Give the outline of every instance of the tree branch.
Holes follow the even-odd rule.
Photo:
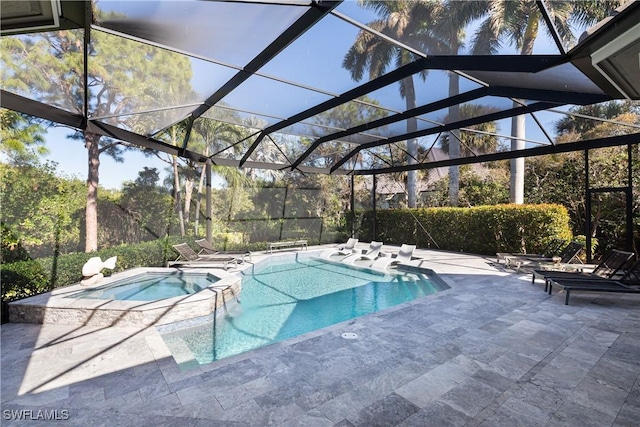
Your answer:
[[[108,150],[113,147],[117,146],[118,145],[124,145],[122,141],[117,141],[119,142],[114,142],[106,145],[102,147],[99,149],[99,153],[102,153]]]

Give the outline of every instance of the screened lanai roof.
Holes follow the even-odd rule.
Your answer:
[[[629,2],[597,24],[577,12],[573,1],[475,2],[238,1],[70,1],[42,0],[38,2],[2,1],[3,78],[1,103],[3,107],[137,145],[219,165],[338,174],[365,174],[393,172],[536,155],[639,142],[640,127],[622,122],[620,136],[586,141],[555,141],[554,125],[574,106],[594,104],[615,99],[640,99],[640,2]],[[510,31],[496,32],[496,15],[501,9],[520,20],[520,27],[536,22],[538,35],[530,45],[519,38],[517,25]],[[525,132],[518,135],[526,148],[511,151],[512,116],[524,116]],[[450,146],[452,139],[460,140],[460,156],[436,161],[429,150]],[[28,54],[46,44],[49,56]],[[415,142],[417,150],[410,150],[406,141]],[[17,40],[29,49],[17,49]],[[471,146],[480,139],[489,143]]]

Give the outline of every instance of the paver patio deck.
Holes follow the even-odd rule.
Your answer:
[[[495,258],[428,250],[416,250],[415,255],[424,257],[423,265],[436,271],[452,286],[449,290],[237,356],[185,370],[177,365],[154,327],[138,328],[19,324],[4,324],[1,329],[2,425],[48,425],[41,420],[27,421],[15,418],[58,415],[60,425],[71,425],[282,426],[638,426],[640,418],[640,295],[574,294],[568,307],[561,296],[545,294],[542,281],[532,285],[530,275],[514,273],[494,265]],[[342,339],[343,332],[356,332],[357,339]]]

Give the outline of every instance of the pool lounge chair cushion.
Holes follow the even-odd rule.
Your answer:
[[[550,278],[549,282],[548,292],[551,296],[553,286],[555,286],[565,291],[565,305],[568,305],[570,295],[571,291],[599,292],[602,293],[627,293],[640,294],[640,260],[638,260],[631,268],[627,270],[624,276],[619,280],[593,278],[589,279]]]
[[[400,249],[398,253],[395,257],[390,256],[386,257],[379,257],[371,264],[370,268],[379,270],[383,270],[387,269],[391,265],[401,263],[405,263],[411,261],[416,245],[411,245],[403,244]]]
[[[200,252],[199,250],[198,255],[211,255],[220,253],[220,251],[216,250],[211,244],[209,241],[203,238],[204,239],[199,239],[194,241],[200,248]]]
[[[331,256],[342,255],[344,256],[352,254],[358,241],[358,239],[353,238],[349,238],[346,244],[340,245],[335,248],[331,248],[324,251],[320,254],[320,257],[327,259],[331,257]]]
[[[357,253],[352,254],[343,259],[341,262],[348,264],[354,264],[358,260],[364,259],[372,261],[377,258],[383,245],[383,242],[372,241],[369,246],[366,252],[361,254]]]
[[[543,278],[545,281],[545,292],[548,288],[548,283],[551,278],[580,279],[601,278],[605,278],[609,279],[614,277],[633,257],[634,253],[614,249],[609,252],[595,267],[592,272],[587,272],[565,271],[554,270],[554,265],[552,264],[545,266],[545,269],[534,269],[532,275],[532,284],[538,278]]]
[[[553,279],[550,281],[549,292],[551,295],[553,285],[565,291],[565,305],[568,305],[571,291],[602,292],[600,293],[631,293],[640,294],[640,289],[631,287],[617,281],[605,279],[600,280],[584,279]]]

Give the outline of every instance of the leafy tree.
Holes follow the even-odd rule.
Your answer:
[[[21,261],[26,261],[31,259],[28,251],[24,247],[18,236],[3,222],[0,222],[0,249],[1,247],[0,256],[0,263],[5,264]]]
[[[431,37],[424,31],[427,19],[433,15],[434,2],[421,2],[404,0],[394,1],[372,0],[358,0],[361,5],[376,12],[381,18],[367,24],[373,29],[414,47],[421,47],[425,51],[429,51],[428,46],[432,41]],[[353,80],[360,81],[368,70],[370,80],[383,75],[390,66],[397,68],[416,60],[417,56],[411,52],[393,45],[366,31],[360,31],[356,37],[354,43],[345,56],[343,66],[350,71]],[[414,80],[414,76],[408,76],[400,81],[400,94],[405,100],[407,110],[417,107]],[[417,199],[417,171],[409,171],[407,182],[409,207],[415,207]],[[408,164],[415,164],[417,156],[417,139],[407,140]],[[407,133],[417,132],[417,120],[410,117],[407,121]],[[423,72],[418,75],[424,79],[427,75]]]
[[[56,167],[54,163],[20,165],[16,166],[0,163],[0,187],[3,225],[8,228],[16,243],[27,250],[32,257],[51,256],[54,252],[74,251],[78,249],[78,228],[77,213],[83,207],[82,184],[80,180],[56,176],[55,171]]]
[[[186,228],[185,223],[181,181],[180,180],[183,167],[179,157],[174,154],[157,153],[158,158],[169,164],[171,172],[171,181],[169,184],[173,189],[173,209],[178,218],[180,236],[183,237],[186,235]],[[184,121],[171,127],[162,133],[158,138],[172,145],[177,146],[184,140],[186,132],[186,122]]]
[[[325,128],[340,130],[347,129],[354,126],[380,119],[388,115],[388,111],[379,107],[379,102],[368,97],[364,96],[357,101],[344,104],[319,114],[313,118],[313,123]],[[352,149],[352,144],[346,141],[328,141],[317,147],[314,154],[313,162],[314,166],[327,168],[331,167]],[[316,128],[312,128],[311,132],[315,137],[319,137],[323,136]]]
[[[40,156],[45,155],[48,151],[44,143],[44,137],[45,129],[42,124],[23,114],[2,108],[0,108],[0,140],[3,142],[0,145],[0,153],[6,156],[9,162],[13,164],[23,164],[33,162]]]
[[[504,42],[515,44],[521,55],[532,55],[535,41],[538,36],[542,16],[536,1],[528,0],[511,1],[489,0],[489,16],[482,22],[474,39],[474,53],[496,54]],[[569,45],[574,39],[571,29],[572,22],[577,22],[583,25],[594,23],[606,16],[620,3],[616,1],[596,2],[591,1],[580,2],[551,1],[546,3],[549,14],[560,37],[565,45]],[[524,158],[511,160],[511,201],[515,203],[523,203],[524,191]],[[525,116],[515,116],[512,120],[512,138],[511,149],[516,150],[525,148]],[[514,102],[514,107],[520,106],[520,102]]]
[[[249,187],[243,187],[239,185],[230,185],[226,188],[211,191],[218,202],[212,205],[212,214],[214,229],[221,233],[237,232],[242,234],[244,242],[255,241],[264,241],[268,239],[256,237],[263,225],[268,223],[269,216],[264,206],[273,199],[270,192],[258,180]]]
[[[625,206],[624,195],[619,192],[612,192],[602,193],[598,192],[592,195],[592,236],[597,237],[600,251],[603,253],[613,248],[624,248],[625,224],[623,220],[625,216]],[[607,188],[626,187],[628,183],[628,154],[626,145],[621,147],[612,147],[589,150],[589,180],[591,188]],[[588,140],[598,138],[635,133],[640,125],[640,113],[637,109],[637,103],[624,102],[620,110],[623,113],[611,118],[612,122],[598,122],[589,129],[580,134],[580,139]],[[640,213],[640,191],[637,186],[633,186],[632,210],[636,224],[635,233],[639,232],[638,225]],[[638,143],[632,151],[632,170],[638,173]],[[571,136],[563,134],[558,139],[559,143]],[[580,113],[585,111],[585,107],[578,107],[573,110]],[[634,126],[624,126],[625,123]]]
[[[241,127],[230,123],[234,117],[223,117],[221,121],[204,118],[200,118],[194,122],[191,136],[190,149],[200,152],[207,157],[233,144],[235,141],[240,140],[244,132]],[[196,199],[196,216],[194,219],[194,231],[195,235],[199,235],[199,221],[202,199],[204,193],[205,175],[205,164],[197,164],[193,162],[188,162],[188,166],[193,170],[195,176],[199,176]],[[243,180],[246,176],[237,168],[231,168],[212,165],[212,172],[220,176],[228,183],[236,185],[240,182],[244,182],[249,180]],[[191,192],[185,194],[185,210],[191,203]],[[230,110],[218,109],[222,110],[222,114],[234,115]],[[190,216],[187,210],[184,215],[188,220]],[[210,213],[205,213],[206,217],[210,216]]]
[[[259,149],[255,151],[251,157],[254,161],[270,163],[277,163],[281,158],[281,154],[279,148],[273,140],[274,134],[267,136],[261,145]],[[258,136],[259,132],[268,125],[264,119],[254,116],[243,118],[242,125],[243,133],[241,139],[246,144],[253,143]],[[265,179],[273,182],[279,179],[284,175],[283,171],[274,169],[268,170],[260,170],[253,168],[248,168],[243,170],[248,179],[253,180]],[[235,146],[241,149],[241,143]]]
[[[534,157],[528,161],[526,178],[527,200],[532,203],[546,202],[559,203],[566,206],[571,216],[574,233],[579,234],[584,233],[586,203],[584,191],[585,185],[585,171],[584,154],[581,152]],[[598,106],[580,106],[569,110],[575,115],[569,115],[556,123],[556,129],[560,132],[556,142],[560,143],[591,139],[637,132],[637,127],[640,123],[640,115],[635,112],[635,103],[620,103],[616,105],[605,103]],[[619,193],[595,193],[592,202],[592,224],[591,235],[599,240],[599,253],[606,253],[610,248],[624,248],[624,204]],[[628,174],[627,167],[627,146],[602,148],[589,151],[590,187],[595,188],[620,187],[627,185]],[[640,192],[634,182],[633,207],[636,235],[639,228]],[[633,149],[632,166],[635,178],[640,168],[637,143]],[[585,116],[599,117],[611,119],[614,123],[605,122],[589,119]],[[624,126],[624,122],[634,126]],[[640,236],[635,237],[636,242]]]
[[[162,125],[162,114],[152,115],[134,114],[159,105],[180,105],[185,97],[193,92],[190,86],[191,68],[189,60],[183,56],[149,45],[93,30],[89,50],[88,73],[88,113],[95,117],[109,117],[108,122],[145,134]],[[74,30],[43,33],[31,36],[3,37],[3,49],[7,48],[3,57],[3,65],[11,64],[4,74],[18,91],[25,86],[43,102],[84,115],[84,88],[83,56],[84,37],[83,32]],[[85,252],[96,251],[98,244],[98,222],[97,215],[100,156],[104,153],[122,162],[123,143],[104,136],[89,128],[77,130],[73,137],[83,141],[88,154],[88,167],[86,209],[86,233]],[[96,10],[96,15],[101,18],[100,12]]]
[[[640,114],[640,103],[636,102],[620,102],[615,100],[602,103],[577,107],[570,111],[575,115],[568,115],[557,121],[554,126],[555,130],[558,135],[576,134],[578,135],[585,134],[598,126],[603,122],[592,119],[596,118],[612,120],[616,117],[627,113]]]
[[[460,169],[460,191],[459,204],[468,207],[486,205],[494,205],[504,203],[508,203],[509,199],[508,188],[508,171],[500,165],[480,165],[463,165]],[[434,183],[430,191],[425,194],[425,204],[429,206],[444,206],[449,205],[447,178],[443,178]]]
[[[440,43],[436,44],[437,48],[433,53],[441,53],[452,55],[458,55],[465,36],[464,30],[469,23],[486,13],[487,1],[462,1],[448,0],[440,3],[433,16],[435,23],[435,34],[440,38]],[[451,205],[457,206],[459,201],[459,166],[455,165],[449,168],[449,178],[448,197]],[[447,150],[451,158],[460,158],[460,131],[456,129],[449,132],[448,137],[449,146]],[[451,97],[459,94],[459,75],[454,72],[449,72],[449,96]],[[462,117],[461,107],[457,104],[449,107],[446,123],[459,121]]]
[[[145,167],[139,172],[135,182],[124,182],[120,204],[128,217],[134,220],[135,224],[133,231],[136,236],[135,241],[141,241],[160,238],[166,234],[172,219],[171,211],[172,205],[172,198],[165,189],[159,185],[160,177],[157,169]],[[132,236],[130,242],[134,241]]]
[[[481,165],[465,165],[461,170],[461,195],[460,199],[461,205],[470,206],[493,205],[507,203],[509,202],[508,181],[508,175],[505,169],[494,167],[484,167]]]
[[[193,221],[193,233],[201,236],[199,220],[201,203],[204,192],[205,164],[176,156],[158,153],[158,158],[170,165],[171,175],[171,181],[169,185],[173,187],[174,203],[174,209],[178,218],[181,237],[187,233],[187,226]],[[205,117],[199,117],[192,125],[188,149],[194,152],[201,153],[204,158],[217,153],[240,139],[246,132],[243,127],[232,123],[239,119],[232,113],[225,109],[217,109],[218,121]],[[242,171],[236,168],[231,168],[213,165],[212,172],[220,176],[230,185],[249,185],[250,181]],[[184,139],[189,125],[189,118],[172,126],[161,133],[158,138],[172,145],[180,145]],[[195,204],[196,217],[192,219],[191,208]]]

